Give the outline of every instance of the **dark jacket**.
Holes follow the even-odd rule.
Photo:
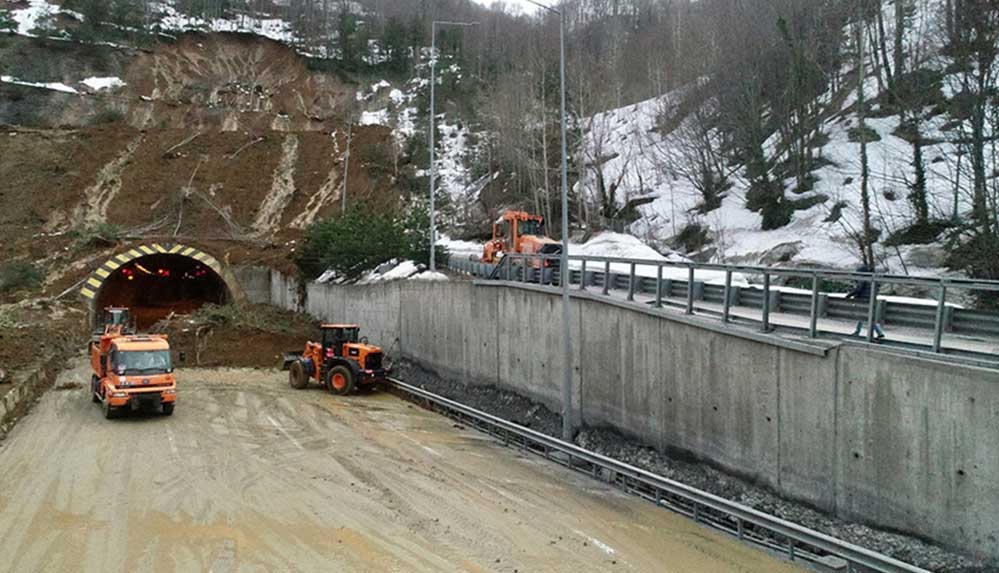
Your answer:
[[[856,299],[859,301],[870,301],[872,294],[872,288],[871,281],[859,280],[855,285],[853,289],[848,293],[846,298],[851,299]],[[866,267],[862,267],[856,272],[867,273],[872,272]],[[875,296],[880,288],[880,285],[875,284],[874,292]]]

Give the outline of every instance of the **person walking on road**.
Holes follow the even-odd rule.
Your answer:
[[[872,289],[872,281],[862,279],[857,281],[854,287],[846,296],[846,298],[868,303],[873,295],[875,298],[880,287],[875,282]],[[874,326],[877,340],[885,339],[885,334],[880,325],[875,321]],[[864,326],[864,320],[859,320],[855,330],[852,335],[855,336],[860,336]],[[866,264],[857,269],[857,273],[871,273],[871,270]]]

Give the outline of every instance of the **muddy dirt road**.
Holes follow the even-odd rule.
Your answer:
[[[149,415],[106,421],[82,390],[90,375],[81,359],[58,383],[78,382],[82,387],[49,392],[0,447],[0,571],[468,571],[792,571],[792,566],[553,464],[516,453],[471,430],[455,428],[452,422],[383,393],[338,399],[320,390],[292,392],[281,372],[245,370],[186,370],[181,373],[181,398],[173,418]]]

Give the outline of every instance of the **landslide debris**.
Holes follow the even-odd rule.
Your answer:
[[[152,332],[168,334],[176,367],[280,368],[284,354],[291,351],[301,351],[307,340],[315,340],[318,335],[318,323],[305,315],[279,309],[270,305],[232,304],[228,305],[206,305],[190,315],[168,317],[154,326]]]

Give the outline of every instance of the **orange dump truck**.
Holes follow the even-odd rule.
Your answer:
[[[90,354],[93,372],[91,387],[93,401],[102,405],[104,416],[111,419],[124,410],[161,410],[164,415],[172,415],[177,400],[175,374],[172,366],[169,343],[165,335],[152,335],[123,334],[121,329],[109,328],[90,343]]]

